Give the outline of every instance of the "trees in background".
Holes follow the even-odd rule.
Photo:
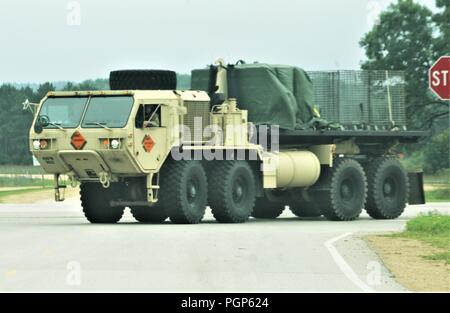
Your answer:
[[[36,88],[32,88],[28,86],[20,86],[9,84],[0,85],[0,165],[8,164],[23,165],[33,164],[31,154],[28,149],[28,134],[33,118],[29,111],[23,111],[21,105],[27,98],[31,102],[37,103],[50,91],[58,90],[71,91],[94,90],[109,90],[109,84],[108,79],[97,79],[95,80],[87,80],[80,83],[67,82],[45,83],[41,84]],[[178,88],[183,89],[190,89],[190,75],[186,74],[178,74]]]
[[[424,160],[424,171],[427,173],[435,173],[442,169],[450,168],[450,163],[449,152],[450,148],[449,143],[450,143],[449,134],[449,129],[440,134],[435,136],[425,147],[423,152]]]
[[[450,55],[450,0],[436,0],[437,13],[434,13],[424,6],[419,4],[412,0],[399,0],[380,15],[380,23],[374,26],[372,30],[363,37],[359,44],[365,49],[367,59],[362,65],[363,69],[370,70],[374,69],[401,70],[405,72],[406,86],[406,111],[409,129],[430,130],[431,142],[403,149],[416,150],[416,155],[420,154],[424,169],[427,173],[434,173],[440,169],[449,167],[449,107],[450,101],[441,101],[429,90],[428,77],[428,70],[439,57],[445,55]]]
[[[450,0],[437,0],[436,2],[439,12],[434,14],[426,7],[411,0],[397,0],[399,1],[389,6],[387,10],[381,13],[380,22],[361,39],[360,44],[365,50],[367,59],[362,65],[362,69],[370,70],[374,69],[401,70],[405,72],[406,84],[406,90],[407,116],[410,128],[421,129],[433,129],[438,132],[448,127],[449,107],[449,102],[440,100],[428,89],[428,70],[441,55],[450,55]]]
[[[47,82],[39,85],[35,90],[29,87],[16,87],[11,84],[4,84],[0,86],[0,165],[6,164],[25,165],[32,164],[32,159],[28,144],[28,134],[33,118],[29,111],[23,111],[21,104],[27,99],[31,102],[38,103],[49,91],[53,91],[57,88],[51,83]],[[90,80],[78,84],[70,83],[66,83],[62,90],[92,90],[103,89],[106,80],[99,79],[94,81]]]

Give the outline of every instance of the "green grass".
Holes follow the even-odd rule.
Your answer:
[[[43,169],[39,166],[34,166],[8,165],[0,165],[0,174],[42,174],[44,173]]]
[[[31,192],[35,192],[45,190],[52,189],[49,187],[46,187],[42,188],[34,188],[32,189],[28,188],[12,190],[4,191],[0,191],[0,203],[3,203],[2,198],[9,196],[21,194],[26,194]]]
[[[428,191],[425,192],[426,201],[429,202],[450,202],[450,187],[446,185],[446,187]]]
[[[424,160],[423,152],[421,151],[416,151],[410,154],[409,154],[403,159],[401,161],[405,167],[408,171],[414,171],[423,168]]]
[[[24,176],[4,177],[0,177],[0,187],[26,187],[35,186],[48,187],[53,186],[53,180],[38,178],[32,178]]]
[[[424,183],[429,184],[443,184],[450,185],[450,169],[443,169],[433,174],[425,174],[424,177]]]
[[[432,212],[425,215],[419,216],[409,221],[404,232],[398,234],[390,235],[393,237],[399,237],[419,240],[430,244],[435,247],[442,249],[444,251],[427,256],[423,256],[427,259],[434,260],[443,260],[448,264],[450,264],[450,216],[446,215],[442,215]]]

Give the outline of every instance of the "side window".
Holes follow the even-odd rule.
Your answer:
[[[161,105],[159,104],[153,104],[149,105],[144,105],[143,111],[144,119],[143,126],[144,128],[153,127],[161,127]]]
[[[135,118],[135,127],[138,128],[161,127],[161,104],[149,104],[147,105],[140,105]]]
[[[143,126],[144,120],[143,105],[140,105],[138,110],[136,114],[135,121],[135,127],[138,128],[142,128]]]

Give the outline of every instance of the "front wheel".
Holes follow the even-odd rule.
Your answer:
[[[90,223],[116,223],[121,219],[124,212],[124,207],[121,206],[117,207],[110,206],[110,201],[113,200],[114,196],[118,194],[118,187],[113,183],[109,188],[105,189],[98,183],[82,183],[80,186],[80,195],[81,203],[85,216]]]
[[[251,166],[245,161],[219,161],[212,166],[209,172],[211,178],[208,193],[209,204],[213,214],[217,221],[223,223],[242,223],[248,220],[253,211],[256,197],[256,181]]]
[[[159,193],[159,205],[164,208],[171,221],[178,224],[197,224],[202,220],[205,213],[207,201],[207,179],[205,171],[202,165],[199,161],[188,161],[182,160],[178,161],[172,160],[168,160],[161,170],[161,181]]]

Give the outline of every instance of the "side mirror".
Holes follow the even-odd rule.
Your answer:
[[[38,121],[40,120],[36,120],[35,124],[34,125],[34,132],[38,134],[42,133],[43,129],[43,125]]]
[[[48,126],[50,124],[50,120],[48,116],[46,115],[39,115],[37,121],[44,127]]]
[[[39,115],[37,119],[34,126],[34,131],[39,134],[40,133],[42,133],[44,127],[48,126],[50,124],[50,120],[48,116],[44,115]]]
[[[36,110],[39,105],[38,103],[31,103],[27,98],[22,104],[22,108],[25,112],[26,110],[30,111],[34,116],[36,112]]]

